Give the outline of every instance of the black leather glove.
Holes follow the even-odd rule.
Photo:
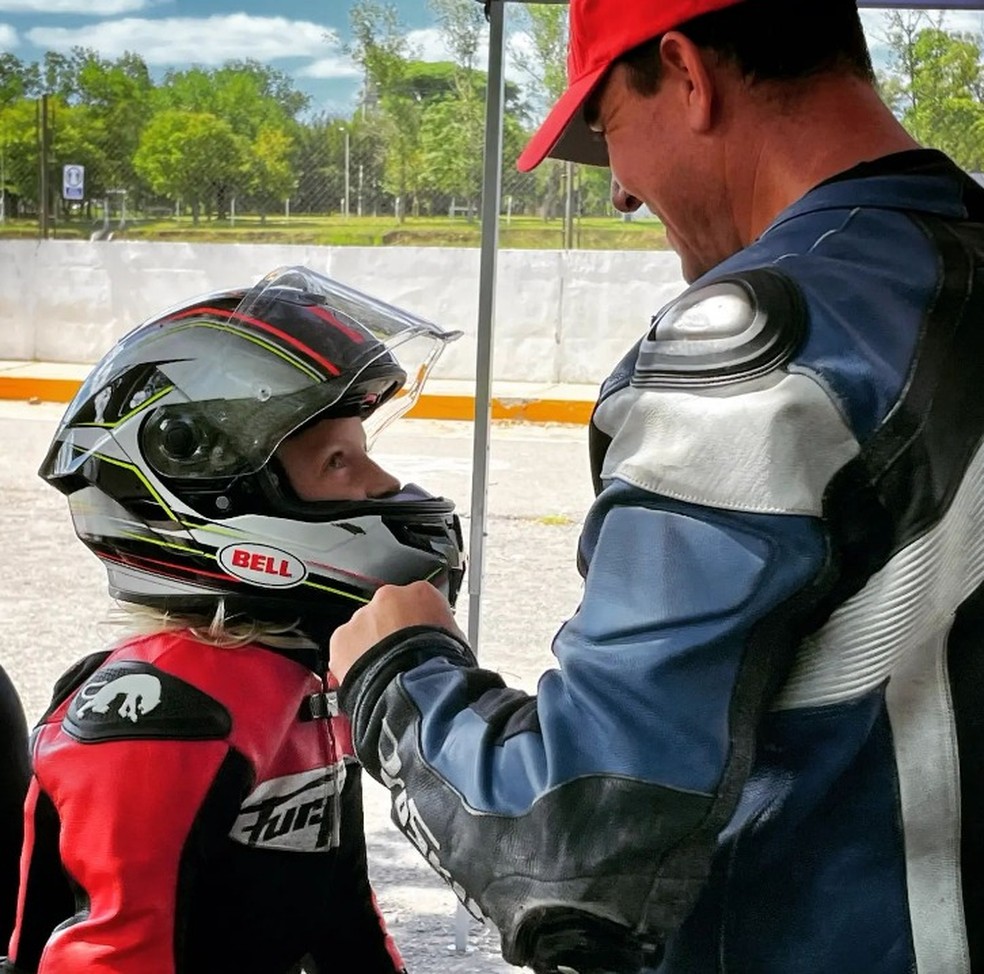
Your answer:
[[[572,915],[566,918],[552,917],[549,923],[539,927],[530,938],[530,959],[526,962],[536,974],[635,974],[647,968],[655,968],[662,956],[662,948],[654,944],[642,944],[621,926],[596,918],[589,918],[582,915]]]

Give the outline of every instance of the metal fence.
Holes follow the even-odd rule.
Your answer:
[[[202,113],[159,113],[149,121],[138,113],[105,112],[63,94],[0,102],[0,236],[112,239],[122,236],[171,240],[213,234],[223,238],[349,244],[478,245],[483,157],[480,131],[450,160],[438,157],[442,133],[411,143],[377,117],[293,119],[285,127],[255,128],[247,137],[237,132],[234,105],[225,119]],[[575,248],[583,244],[588,219],[593,217],[592,234],[617,231],[622,223],[609,202],[607,171],[550,161],[531,174],[520,174],[512,165],[525,137],[517,123],[507,144],[503,173],[502,225],[505,245]],[[603,240],[585,245],[620,246]]]

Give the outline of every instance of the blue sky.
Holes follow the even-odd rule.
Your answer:
[[[47,49],[66,51],[76,45],[93,48],[111,59],[128,50],[141,54],[156,74],[195,63],[216,66],[227,60],[254,57],[289,73],[299,88],[311,96],[311,110],[347,114],[354,108],[360,73],[343,52],[348,35],[349,0],[0,0],[0,47],[27,61],[39,59]],[[426,0],[393,0],[418,54],[429,61],[446,56]],[[945,20],[948,27],[980,33],[982,29],[982,14],[950,12]],[[884,14],[865,10],[863,17],[878,61]]]
[[[359,83],[358,71],[344,54],[350,4],[347,0],[0,0],[0,48],[28,61],[38,60],[47,49],[67,51],[74,45],[95,48],[110,59],[130,50],[140,53],[157,75],[169,68],[192,64],[217,65],[229,59],[255,57],[293,75],[299,88],[312,96],[312,110],[351,111]],[[425,0],[394,0],[417,48],[431,60],[443,55]]]

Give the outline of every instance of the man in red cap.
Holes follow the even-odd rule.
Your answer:
[[[332,638],[332,661],[363,763],[393,792],[395,821],[473,909],[496,922],[506,959],[538,971],[783,974],[961,974],[984,970],[984,508],[984,191],[941,153],[917,146],[879,99],[854,0],[572,0],[570,86],[519,160],[527,170],[548,155],[612,166],[615,204],[626,212],[644,203],[662,218],[691,287],[657,315],[602,388],[590,431],[597,497],[586,518],[578,555],[585,583],[582,605],[553,641],[559,668],[544,675],[534,697],[511,689],[474,659],[443,600],[425,585],[384,589]]]

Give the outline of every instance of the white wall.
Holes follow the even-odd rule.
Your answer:
[[[250,284],[275,267],[299,263],[448,327],[465,331],[465,338],[448,348],[434,375],[460,379],[474,378],[480,252],[473,249],[196,244],[123,241],[102,242],[0,240],[0,359],[92,363],[117,339],[144,319],[186,299],[214,289]],[[684,288],[676,256],[667,252],[502,251],[499,258],[493,375],[498,381],[598,382],[647,327],[651,315]]]

